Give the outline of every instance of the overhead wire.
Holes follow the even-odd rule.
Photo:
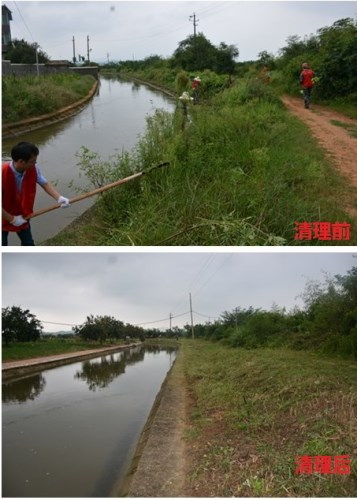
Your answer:
[[[150,35],[140,36],[132,36],[121,38],[109,39],[105,39],[94,37],[91,38],[96,43],[121,42],[121,43],[137,41],[153,38],[177,31],[183,28],[187,25],[187,22],[178,24],[174,20],[172,23],[166,24],[165,29],[154,32]],[[230,7],[235,2],[225,2],[217,1],[207,7],[202,9],[199,8],[199,14],[201,18],[207,18],[220,12]],[[22,14],[15,0],[12,1],[14,3],[22,21],[30,35],[34,43],[37,43]],[[55,45],[68,44],[73,40],[67,39],[65,40],[46,41],[46,45]]]
[[[196,292],[197,293],[207,284],[228,261],[233,255],[233,253],[230,253],[224,260],[222,263],[212,274],[200,287]]]
[[[202,273],[209,267],[214,260],[216,256],[216,254],[210,254],[197,274],[195,275],[186,291],[182,293],[179,299],[176,304],[180,304],[180,308],[176,305],[172,308],[172,311],[176,311],[181,309],[183,307],[183,303],[184,297],[187,303],[187,298],[190,291],[192,291],[193,287],[196,286],[196,282],[198,282],[201,277]]]
[[[21,19],[30,35],[34,43],[36,43],[36,42],[32,34],[32,33],[27,25],[18,6],[16,1],[14,0],[14,5],[15,3],[16,9],[17,9]]]

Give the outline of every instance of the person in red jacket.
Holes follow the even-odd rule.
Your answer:
[[[15,232],[20,239],[22,246],[34,246],[34,241],[32,235],[29,221],[26,219],[33,211],[36,193],[36,185],[39,184],[44,190],[48,194],[53,198],[64,208],[69,206],[69,202],[68,198],[61,196],[47,179],[43,176],[37,163],[37,158],[39,154],[39,150],[34,144],[26,142],[21,142],[12,148],[11,155],[12,161],[7,162],[2,164],[2,246],[8,246],[8,232]]]
[[[310,105],[311,92],[314,84],[313,81],[314,75],[315,77],[314,71],[309,68],[309,64],[307,63],[303,63],[302,66],[302,70],[300,74],[300,84],[302,88],[304,97],[304,104],[306,109],[309,109]]]

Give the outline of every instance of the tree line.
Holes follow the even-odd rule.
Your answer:
[[[226,44],[222,42],[216,47],[201,33],[196,36],[190,36],[180,42],[172,56],[166,59],[155,55],[140,61],[120,61],[117,65],[120,70],[139,71],[161,70],[163,74],[168,71],[178,71],[182,70],[190,72],[210,71],[220,75],[229,75],[237,77],[258,78],[262,76],[266,83],[270,83],[281,92],[298,93],[299,89],[299,76],[303,62],[308,62],[320,79],[315,89],[315,96],[323,100],[336,100],[348,97],[352,102],[357,102],[357,73],[355,69],[357,65],[357,22],[351,18],[344,18],[335,22],[330,26],[321,28],[314,34],[302,38],[296,35],[289,36],[284,47],[280,48],[277,55],[272,54],[265,50],[259,53],[256,60],[241,62],[237,61],[239,50],[236,46]]]
[[[299,87],[298,83],[302,62],[309,62],[319,78],[314,94],[321,99],[334,100],[348,97],[356,103],[357,97],[357,34],[357,21],[350,18],[345,18],[336,21],[330,26],[320,28],[316,33],[302,38],[296,35],[289,36],[284,47],[279,49],[277,56],[264,50],[258,54],[255,61],[238,62],[239,50],[235,45],[227,45],[224,41],[216,46],[202,33],[191,35],[180,41],[174,53],[168,59],[158,55],[152,55],[142,60],[125,60],[102,65],[103,68],[109,68],[124,72],[161,71],[164,76],[166,72],[174,73],[185,71],[193,74],[197,72],[210,71],[218,75],[245,76],[256,76],[264,67],[269,74],[269,81],[284,92],[298,93]],[[25,41],[14,39],[6,56],[14,63],[34,63],[36,58],[36,44],[31,44]],[[39,62],[49,62],[50,58],[44,51],[38,50]]]
[[[303,308],[295,307],[292,311],[288,311],[275,305],[268,311],[251,307],[247,308],[236,307],[233,311],[224,311],[217,322],[195,325],[195,337],[221,342],[232,347],[239,347],[251,349],[262,347],[286,347],[297,350],[310,350],[330,354],[336,354],[344,357],[357,359],[357,267],[353,267],[346,275],[326,276],[323,283],[309,281],[300,297],[305,301]],[[187,326],[186,331],[187,337],[192,334]]]
[[[252,349],[260,347],[286,347],[299,350],[309,350],[357,358],[357,267],[354,267],[344,275],[326,276],[324,283],[309,281],[301,295],[304,303],[302,308],[295,307],[291,312],[275,305],[268,311],[253,307],[245,308],[238,306],[233,311],[224,311],[218,320],[212,323],[196,324],[194,328],[195,337],[224,343],[229,346]],[[113,342],[126,339],[127,337],[139,339],[165,337],[191,337],[191,324],[181,328],[176,327],[162,331],[155,329],[147,329],[120,321],[111,316],[98,316],[90,315],[82,325],[73,327],[73,334],[87,341],[104,342]],[[2,334],[4,343],[36,341],[40,339],[43,328],[40,321],[28,310],[22,310],[18,305],[2,309]]]
[[[315,90],[317,95],[323,99],[336,99],[350,96],[357,100],[357,22],[350,18],[345,18],[335,22],[330,26],[319,29],[316,34],[308,36],[303,39],[297,36],[292,36],[287,39],[287,45],[280,50],[279,58],[263,54],[266,60],[264,62],[273,69],[279,70],[283,76],[285,89],[290,90],[296,86],[302,62],[308,62],[320,79]]]
[[[176,328],[167,332],[163,332],[158,329],[152,328],[144,328],[121,321],[109,315],[99,315],[95,316],[92,314],[87,317],[85,323],[72,327],[72,334],[62,334],[61,338],[75,336],[85,341],[102,343],[126,340],[127,338],[144,340],[146,338],[157,338],[163,336],[170,337],[178,334],[178,329]],[[23,309],[16,305],[2,309],[2,343],[6,345],[25,342],[35,342],[48,336],[43,331],[43,326],[40,320],[27,309]]]

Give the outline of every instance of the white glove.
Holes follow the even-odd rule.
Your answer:
[[[22,215],[16,215],[18,216],[14,216],[14,218],[10,223],[16,227],[18,227],[22,225],[27,223],[28,221],[25,219],[24,219]]]
[[[70,204],[69,199],[65,197],[61,196],[60,195],[56,202],[60,204],[62,208],[67,208]]]

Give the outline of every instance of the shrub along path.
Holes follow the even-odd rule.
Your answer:
[[[331,157],[334,164],[341,173],[346,176],[352,185],[357,187],[357,172],[356,168],[357,148],[357,121],[321,106],[317,105],[312,105],[312,109],[308,110],[304,109],[302,99],[285,96],[282,99],[284,104],[294,115],[307,124],[313,134],[321,145]]]

